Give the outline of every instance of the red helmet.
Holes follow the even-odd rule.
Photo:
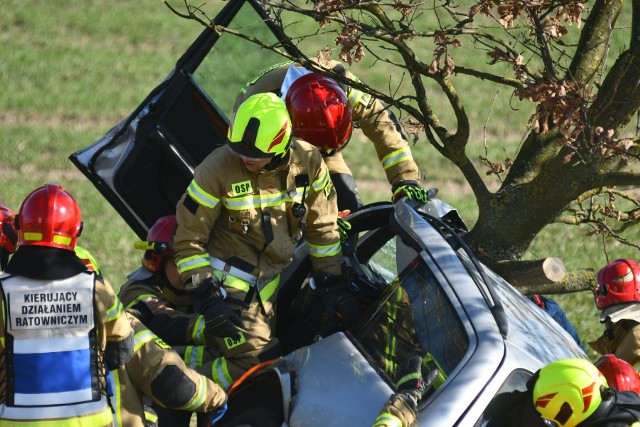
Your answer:
[[[291,118],[294,135],[314,145],[322,151],[334,152],[343,149],[349,140],[352,132],[352,113],[350,104],[344,92],[334,80],[316,73],[312,73],[302,76],[293,82],[287,92],[285,102]]]
[[[168,215],[159,218],[149,230],[146,242],[138,242],[135,248],[144,249],[145,251],[142,261],[143,266],[147,269],[153,272],[159,271],[166,257],[174,254],[172,246],[172,239],[176,224],[176,215]]]
[[[640,377],[634,368],[627,362],[619,358],[612,354],[602,355],[595,363],[595,366],[600,370],[606,379],[609,386],[615,390],[620,391],[632,391],[640,394]]]
[[[20,208],[18,216],[19,246],[43,246],[59,248],[73,251],[82,229],[80,209],[73,197],[61,186],[56,184],[47,184],[31,192],[23,202]]]
[[[7,206],[0,202],[0,247],[10,253],[15,252],[18,238],[17,235],[17,231],[15,227],[14,214]]]
[[[619,259],[603,267],[597,274],[598,286],[595,293],[596,305],[600,310],[614,304],[629,302],[640,301],[640,265],[635,261],[628,259]]]

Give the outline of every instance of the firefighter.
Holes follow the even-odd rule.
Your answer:
[[[12,210],[5,205],[4,203],[0,202],[0,273],[1,273],[9,260],[9,256],[15,252],[17,241],[17,231],[15,228],[14,218],[15,216]]]
[[[404,195],[427,202],[427,192],[420,187],[420,174],[407,142],[394,115],[378,100],[352,87],[345,87],[346,91],[334,80],[303,68],[300,64],[288,62],[271,66],[247,83],[237,96],[234,111],[250,96],[257,93],[270,92],[280,95],[285,101],[291,117],[294,135],[318,147],[326,163],[337,194],[339,211],[349,210],[353,212],[362,206],[354,178],[341,153],[351,138],[353,125],[359,127],[374,144],[379,160],[391,185],[395,200],[399,200]],[[332,60],[320,64],[356,81],[360,81],[340,63]]]
[[[195,313],[182,286],[182,281],[173,257],[172,237],[176,224],[175,214],[159,217],[149,230],[146,241],[136,242],[135,247],[144,251],[140,268],[128,275],[128,281],[120,288],[119,297],[127,310],[135,309],[143,319],[145,326],[156,335],[182,355],[187,366],[195,369],[199,368],[208,375],[208,364],[219,352],[206,347],[207,339],[204,328],[204,319],[202,315]],[[159,425],[176,427],[181,425],[189,426],[192,411],[182,410],[155,404],[154,408],[159,418]],[[208,341],[213,342],[214,337],[209,337]]]
[[[595,305],[601,310],[600,321],[606,327],[603,335],[589,344],[594,350],[601,354],[613,354],[631,364],[636,370],[640,370],[640,264],[630,259],[618,259],[603,267],[596,275],[598,285],[595,291]]]
[[[640,395],[632,391],[617,391],[609,386],[603,374],[587,359],[571,358],[552,362],[536,372],[528,382],[524,391],[516,390],[496,396],[484,415],[492,413],[487,427],[503,426],[516,427],[626,427],[640,427]]]
[[[273,93],[261,93],[250,97],[237,109],[230,123],[226,145],[215,150],[195,169],[194,178],[177,206],[177,225],[173,244],[180,273],[196,310],[204,316],[207,330],[216,337],[215,345],[223,354],[214,364],[212,378],[226,390],[250,367],[281,354],[279,343],[274,335],[275,309],[281,271],[291,262],[293,253],[301,239],[306,238],[313,270],[315,289],[324,303],[328,321],[339,317],[342,328],[349,328],[357,318],[358,305],[347,289],[349,284],[343,263],[337,221],[338,211],[333,187],[321,155],[314,146],[291,136],[291,122],[284,102]]]
[[[608,385],[613,389],[619,391],[632,391],[640,394],[640,376],[629,363],[619,358],[612,354],[607,354],[599,357],[594,364],[602,373],[607,381]]]
[[[107,280],[86,269],[84,264],[73,251],[82,229],[81,213],[76,201],[64,188],[56,184],[47,184],[31,192],[23,201],[18,214],[18,246],[0,279],[2,311],[0,381],[3,386],[0,402],[0,419],[9,425],[63,426],[67,425],[112,426],[112,417],[107,396],[107,371],[119,368],[127,362],[133,352],[133,331],[120,303]]]
[[[139,309],[148,311],[146,326],[171,346],[187,346],[191,345],[202,346],[206,345],[206,339],[204,329],[204,319],[200,314],[195,313],[182,286],[182,281],[173,257],[172,237],[176,224],[176,215],[169,215],[158,218],[148,232],[146,241],[136,242],[136,248],[144,250],[141,262],[141,267],[128,275],[128,281],[120,287],[119,298],[127,309],[142,301],[143,305]]]
[[[534,377],[535,381],[532,392],[533,404],[547,426],[570,427],[578,426],[585,427],[605,426],[610,427],[640,427],[640,395],[632,391],[620,392],[609,388],[606,380],[602,374],[592,363],[585,359],[564,359],[552,363],[542,368]]]
[[[205,418],[220,417],[226,409],[226,394],[217,384],[186,366],[181,357],[165,342],[146,327],[141,320],[150,321],[153,315],[141,300],[125,311],[134,331],[134,352],[130,360],[122,367],[109,373],[113,391],[112,406],[114,410],[114,426],[149,427],[158,426],[158,417],[155,411],[145,403],[145,396],[161,407],[206,414]],[[89,269],[100,275],[99,265],[89,251],[76,245],[76,253]]]

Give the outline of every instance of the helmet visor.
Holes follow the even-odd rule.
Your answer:
[[[270,153],[265,153],[253,146],[252,145],[240,142],[232,142],[227,139],[227,145],[231,152],[231,153],[240,158],[247,161],[256,162],[274,157],[274,155]]]

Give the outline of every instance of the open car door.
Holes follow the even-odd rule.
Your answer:
[[[69,158],[91,181],[140,238],[144,238],[156,219],[175,212],[176,205],[192,178],[194,169],[212,150],[225,142],[228,124],[236,96],[245,83],[267,67],[284,60],[281,56],[236,36],[226,33],[219,34],[207,27],[177,62],[173,71],[146,98],[131,114],[96,142],[72,154]],[[253,0],[230,0],[214,19],[215,24],[233,28],[244,34],[252,34],[260,40],[271,45],[279,45],[278,30],[270,24],[263,9]]]

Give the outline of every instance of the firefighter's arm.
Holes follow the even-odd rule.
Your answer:
[[[307,241],[313,269],[313,276],[316,292],[319,296],[324,306],[324,316],[325,323],[321,335],[326,335],[335,331],[350,328],[358,318],[360,307],[354,296],[349,291],[350,280],[343,264],[339,227],[337,220],[338,214],[336,195],[330,180],[328,170],[324,162],[320,161],[317,168],[312,176],[311,187],[307,204],[308,208],[305,237]]]
[[[194,275],[201,281],[213,275],[207,247],[210,233],[220,213],[223,193],[222,185],[217,179],[220,160],[216,159],[226,147],[222,147],[210,154],[195,170],[194,177],[176,207],[177,226],[174,236],[173,245],[177,265],[184,283],[188,282]]]
[[[418,181],[420,177],[419,169],[412,156],[408,142],[401,131],[400,125],[394,115],[377,99],[357,89],[347,87],[347,94],[352,107],[354,124],[360,128],[367,137],[374,145],[380,162],[390,184],[394,185],[402,181]],[[354,80],[360,80],[347,70],[345,75]]]
[[[134,310],[139,313],[137,317],[152,331],[157,335],[162,337],[168,344],[174,346],[179,345],[202,344],[206,343],[204,331],[204,320],[201,315],[193,313],[185,313],[169,307],[163,297],[156,294],[150,287],[134,286],[127,286],[127,289],[121,289],[120,296],[126,310]]]
[[[99,338],[105,351],[104,353],[105,363],[108,370],[114,370],[124,365],[129,359],[133,352],[133,331],[125,314],[124,309],[122,304],[115,294],[107,279],[97,275],[95,297],[97,314],[99,321],[104,326],[104,336]]]
[[[309,174],[310,178],[310,189],[305,202],[307,208],[306,229],[304,233],[309,247],[309,253],[314,271],[320,271],[334,275],[341,275],[343,259],[341,250],[339,229],[336,221],[338,216],[337,197],[331,181],[328,169],[322,159],[320,154],[316,149],[309,153],[311,157]]]
[[[226,402],[226,394],[219,386],[209,379],[186,366],[184,362],[177,353],[136,319],[132,316],[131,320],[136,333],[136,346],[137,350],[134,356],[126,366],[128,374],[133,382],[142,392],[156,403],[164,407],[195,412],[211,412],[223,406]]]

